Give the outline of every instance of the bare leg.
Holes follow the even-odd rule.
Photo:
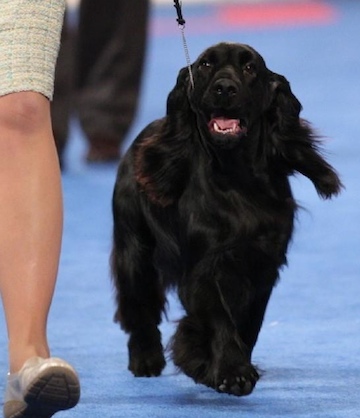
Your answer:
[[[0,277],[0,290],[4,306],[9,338],[9,359],[11,372],[18,371],[26,360],[33,356],[50,357],[46,334],[47,317],[55,285],[61,243],[62,227],[62,203],[60,171],[52,133],[50,118],[50,105],[48,99],[38,93],[28,92],[19,92],[0,97]]]

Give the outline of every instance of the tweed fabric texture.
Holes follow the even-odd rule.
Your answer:
[[[65,4],[65,0],[0,0],[0,96],[14,92],[27,91],[33,91],[41,93],[52,100],[53,92],[55,66],[58,53]]]

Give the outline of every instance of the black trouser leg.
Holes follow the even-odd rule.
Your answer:
[[[78,114],[81,125],[91,146],[100,149],[112,145],[119,148],[133,121],[137,107],[146,48],[146,42],[149,1],[145,0],[122,1],[118,0],[82,0],[80,8],[79,21],[79,32],[77,54],[77,84],[79,96],[78,103]]]

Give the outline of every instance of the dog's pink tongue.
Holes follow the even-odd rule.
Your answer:
[[[239,120],[237,119],[216,118],[215,118],[213,121],[216,123],[221,130],[234,129],[236,129],[237,128],[239,124]]]

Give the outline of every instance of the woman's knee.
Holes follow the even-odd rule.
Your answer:
[[[13,131],[19,134],[30,135],[42,129],[49,124],[50,118],[50,104],[48,99],[40,93],[32,92],[20,92],[16,93],[13,93],[0,97],[0,132],[5,129],[6,130]]]

